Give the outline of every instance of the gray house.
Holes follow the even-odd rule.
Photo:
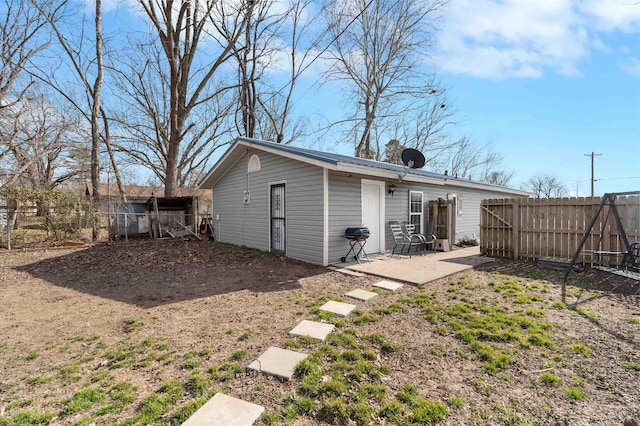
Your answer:
[[[389,220],[414,223],[420,232],[434,234],[434,223],[429,224],[429,208],[434,206],[433,199],[452,206],[455,219],[455,232],[449,237],[454,242],[466,237],[475,238],[479,237],[480,205],[482,199],[529,196],[527,192],[472,181],[391,164],[247,138],[238,138],[199,184],[200,188],[213,190],[213,222],[216,240],[263,250],[281,252],[290,257],[317,264],[326,265],[339,262],[349,249],[349,241],[344,238],[345,227],[368,226],[371,234],[366,244],[366,251],[370,254],[391,250],[395,244],[388,225]]]

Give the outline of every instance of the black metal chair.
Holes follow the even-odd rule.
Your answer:
[[[399,253],[400,255],[405,247],[407,247],[407,253],[411,258],[411,248],[415,247],[419,248],[421,246],[421,242],[419,240],[415,240],[409,237],[408,234],[403,231],[401,226],[398,221],[389,221],[389,226],[391,230],[395,243],[395,245],[392,251],[391,255],[395,254],[398,247],[400,248]]]
[[[416,225],[414,224],[406,223],[405,225],[406,235],[409,240],[414,243],[417,243],[416,252],[420,251],[422,253],[426,253],[426,248],[427,242],[426,237],[422,234],[416,233],[415,230]]]
[[[436,238],[435,235],[430,235],[428,239],[425,234],[416,233],[415,230],[416,225],[408,223],[405,226],[407,233],[408,237],[412,239],[417,239],[420,243],[420,249],[426,253],[431,245],[431,251],[435,251],[435,242]]]

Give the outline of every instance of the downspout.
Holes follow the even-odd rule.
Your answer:
[[[323,266],[328,266],[329,254],[329,191],[328,172],[328,168],[324,167],[323,170],[323,258],[322,262]]]

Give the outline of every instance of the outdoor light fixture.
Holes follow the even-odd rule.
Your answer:
[[[390,194],[393,198],[394,193],[396,189],[397,188],[395,184],[391,184],[388,188],[388,194]]]

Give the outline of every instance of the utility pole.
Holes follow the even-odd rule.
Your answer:
[[[591,157],[591,197],[594,197],[594,181],[595,183],[594,174],[594,157],[603,155],[601,153],[597,154],[596,155],[593,151],[589,154],[584,154],[584,156]]]

